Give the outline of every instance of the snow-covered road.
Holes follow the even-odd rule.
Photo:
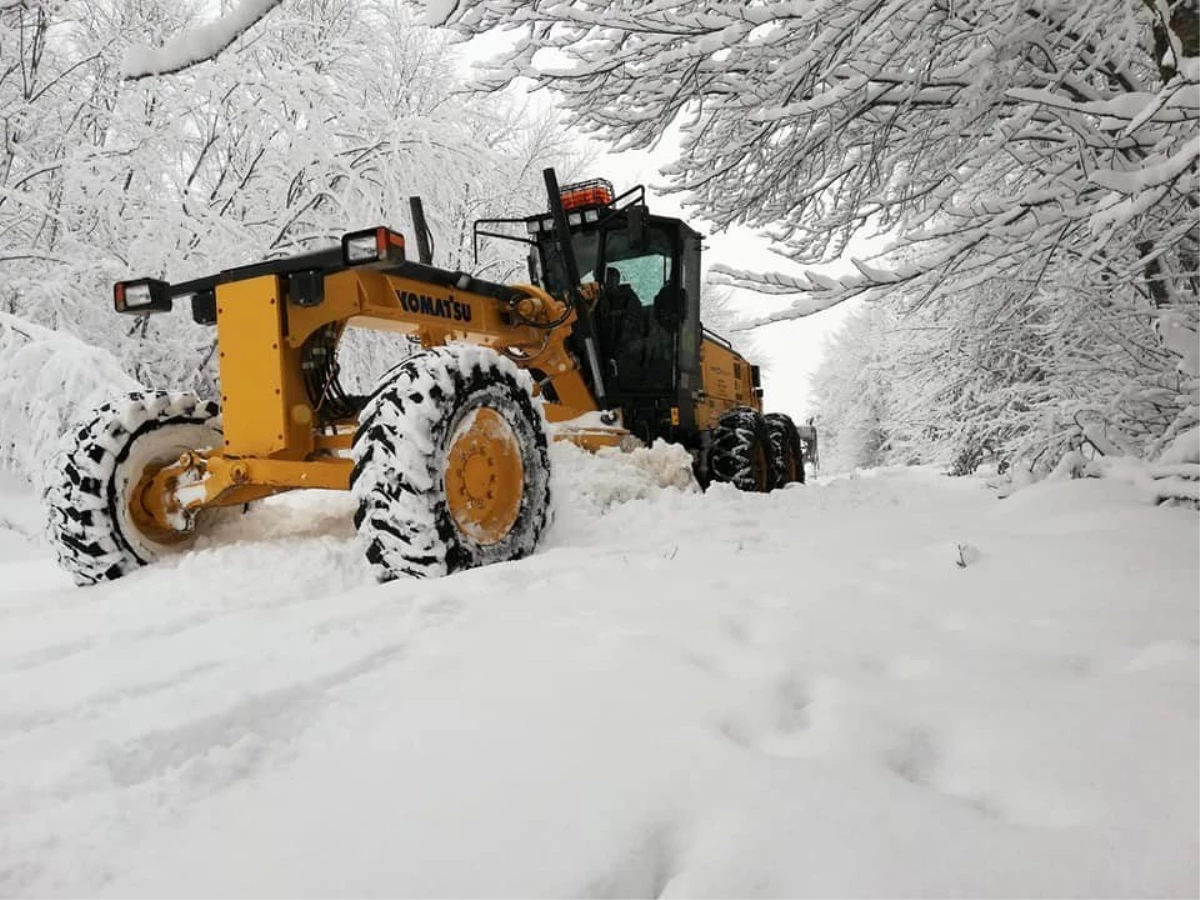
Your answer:
[[[261,505],[197,551],[102,588],[73,589],[38,542],[20,537],[40,515],[18,485],[0,482],[0,895],[839,896],[1194,896],[1198,877],[1197,519],[1194,512],[1151,508],[1121,481],[1043,483],[999,502],[980,480],[943,478],[926,471],[887,471],[759,496],[717,488],[704,495],[668,490],[622,503],[632,484],[615,463],[585,462],[570,448],[556,448],[559,515],[542,551],[530,559],[431,581],[373,585],[354,541],[346,496],[308,494]]]

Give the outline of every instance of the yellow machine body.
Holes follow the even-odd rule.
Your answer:
[[[224,446],[186,455],[178,462],[146,475],[139,520],[162,531],[181,510],[240,504],[294,488],[348,489],[352,464],[349,451],[356,421],[352,419],[321,429],[301,377],[301,348],[318,329],[330,326],[386,330],[417,337],[425,348],[463,340],[508,353],[520,350],[519,364],[548,373],[558,400],[545,406],[548,421],[563,422],[597,410],[597,405],[579,371],[578,363],[562,344],[575,318],[561,302],[535,286],[519,286],[528,317],[566,318],[560,327],[546,330],[510,322],[503,302],[492,297],[402,277],[367,267],[353,267],[324,279],[324,297],[319,305],[301,306],[288,302],[281,277],[272,274],[221,284],[216,287],[216,317]],[[590,448],[619,442],[619,429],[608,432],[564,430],[563,436]]]
[[[736,406],[744,406],[762,412],[761,392],[755,389],[751,363],[730,347],[710,337],[705,337],[700,346],[701,376],[702,381],[701,396],[696,405],[696,423],[699,428],[711,428],[722,413]]]

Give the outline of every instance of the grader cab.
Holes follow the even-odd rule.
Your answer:
[[[57,557],[80,585],[113,579],[186,546],[216,516],[264,497],[301,487],[350,490],[357,504],[355,522],[376,577],[433,576],[532,553],[546,523],[550,500],[549,435],[593,449],[667,439],[689,448],[700,484],[723,480],[745,490],[764,491],[805,479],[800,434],[788,416],[763,414],[759,370],[703,325],[700,316],[700,235],[680,220],[650,214],[640,187],[618,197],[603,180],[559,187],[553,169],[545,172],[550,211],[518,219],[481,220],[474,235],[515,240],[528,247],[529,284],[501,284],[435,266],[420,200],[412,201],[418,259],[410,260],[404,237],[384,227],[346,234],[336,248],[240,267],[182,284],[146,279],[121,282],[113,289],[116,312],[132,315],[166,313],[186,301],[196,322],[216,326],[220,403],[177,392],[140,392],[103,405],[72,433],[47,496]],[[347,328],[374,328],[419,340],[421,351],[405,356],[406,342],[397,340],[398,362],[367,397],[348,393],[339,382],[338,347]]]

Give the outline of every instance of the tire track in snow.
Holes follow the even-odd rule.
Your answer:
[[[152,679],[131,687],[102,691],[90,696],[85,703],[54,707],[41,707],[22,713],[0,715],[0,742],[18,735],[23,735],[67,721],[99,718],[119,704],[176,689],[200,676],[213,671],[216,667],[216,663],[201,663],[185,668],[174,675],[159,679]]]
[[[400,641],[385,645],[361,658],[316,677],[245,696],[221,712],[195,719],[175,727],[150,731],[103,754],[97,761],[116,785],[125,788],[168,777],[176,778],[206,794],[253,774],[314,724],[324,708],[336,702],[336,690],[401,658],[408,649],[408,642]]]
[[[65,847],[85,848],[96,826],[127,830],[131,818],[143,829],[196,801],[286,762],[301,739],[355,682],[403,663],[423,632],[453,624],[462,604],[426,585],[375,586],[347,519],[317,512],[315,518],[266,506],[195,551],[83,593],[73,588],[46,594],[42,604],[8,604],[0,674],[12,690],[0,716],[0,745],[10,773],[23,770],[34,778],[0,778],[0,807],[9,821],[0,855],[0,895],[23,894],[49,872],[71,871]],[[106,864],[85,854],[79,865],[92,868],[102,883]],[[89,809],[90,825],[80,821],[79,809]]]

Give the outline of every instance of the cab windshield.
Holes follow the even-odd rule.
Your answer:
[[[641,307],[651,307],[662,289],[672,281],[673,244],[670,232],[664,228],[647,228],[642,246],[632,247],[627,230],[623,229],[573,233],[572,245],[581,280],[584,284],[598,281],[597,265],[604,264],[604,285],[625,284],[631,289]],[[547,236],[540,243],[547,290],[558,296],[565,296],[567,278],[558,241]]]

